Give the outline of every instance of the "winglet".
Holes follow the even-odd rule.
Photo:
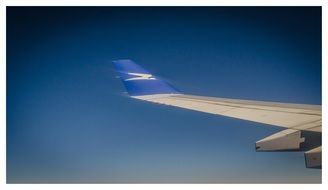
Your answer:
[[[181,94],[179,91],[169,84],[157,77],[153,75],[143,68],[131,60],[125,59],[127,60],[117,60],[113,61],[114,66],[120,77],[129,95],[133,97],[144,96],[157,95],[155,96],[162,95],[174,95]]]

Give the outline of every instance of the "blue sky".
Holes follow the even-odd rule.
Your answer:
[[[186,93],[208,96],[312,104],[321,104],[321,7],[280,8],[225,7],[181,8],[157,7],[140,8],[127,7],[61,8],[7,7],[7,183],[316,183],[321,182],[321,170],[306,169],[302,152],[259,153],[254,150],[256,141],[280,130],[276,127],[245,121],[143,102],[128,98],[121,82],[117,79],[111,60],[130,58],[156,75],[163,77],[180,90]]]

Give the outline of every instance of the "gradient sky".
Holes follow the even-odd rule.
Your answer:
[[[167,79],[180,90],[186,93],[208,96],[312,104],[321,104],[321,7],[278,8],[224,7],[181,8],[157,7],[138,8],[128,7],[58,8],[7,7],[7,183],[316,183],[321,182],[321,170],[305,169],[303,152],[256,152],[254,143],[258,140],[281,130],[277,127],[176,108],[157,105],[128,98],[124,88],[113,69],[112,60],[129,58],[155,74]]]

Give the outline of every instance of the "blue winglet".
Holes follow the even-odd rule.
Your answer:
[[[180,92],[172,86],[159,78],[153,75],[131,60],[126,59],[124,60],[117,60],[113,61],[114,66],[120,77],[126,89],[130,96],[142,96],[146,95],[169,94],[180,94]]]

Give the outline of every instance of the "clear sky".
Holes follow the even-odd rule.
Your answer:
[[[168,80],[182,92],[199,95],[232,98],[312,104],[321,104],[321,7],[275,8],[228,7],[176,8],[161,7],[131,8],[71,8],[30,8],[8,7],[7,12],[7,183],[316,183],[321,182],[321,170],[305,169],[303,152],[255,152],[255,142],[282,129],[276,127],[176,108],[157,105],[128,98],[124,88],[113,69],[112,59],[132,59],[151,72]]]

